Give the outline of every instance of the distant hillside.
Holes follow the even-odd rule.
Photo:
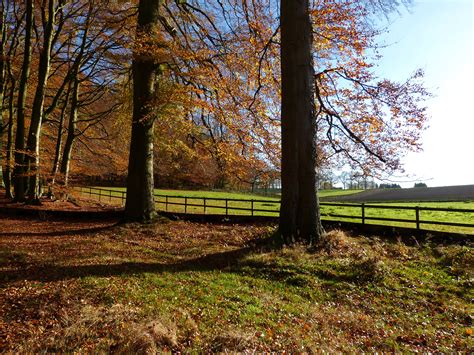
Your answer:
[[[368,190],[355,194],[350,195],[334,196],[323,198],[320,199],[324,201],[343,202],[374,202],[397,201],[455,201],[474,200],[474,185],[463,185],[461,186],[448,186],[442,187],[420,188],[396,189],[382,189]]]

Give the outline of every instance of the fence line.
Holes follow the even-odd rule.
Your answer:
[[[472,214],[474,222],[474,209],[465,209],[430,207],[416,206],[398,206],[367,204],[320,202],[320,207],[337,207],[341,209],[354,208],[359,209],[360,214],[355,215],[322,211],[322,220],[336,220],[347,219],[359,221],[363,224],[369,224],[368,221],[397,223],[408,223],[413,225],[414,229],[421,230],[421,224],[430,225],[468,228],[470,232],[474,234],[474,223],[468,223],[426,220],[421,220],[420,211]],[[280,200],[246,199],[207,197],[177,196],[161,194],[154,194],[157,209],[166,212],[176,212],[193,213],[233,215],[240,215],[244,214],[252,216],[265,215],[279,216]],[[93,187],[76,187],[75,190],[90,197],[94,196],[101,202],[116,202],[124,206],[127,192]],[[414,211],[414,219],[408,218],[392,218],[376,216],[369,216],[366,212],[377,209],[387,210]],[[181,206],[180,212],[173,207]],[[264,209],[265,206],[275,207],[272,209]]]

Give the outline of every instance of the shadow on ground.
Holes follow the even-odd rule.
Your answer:
[[[127,262],[116,264],[102,264],[62,266],[51,264],[38,266],[34,264],[22,263],[20,268],[7,270],[0,270],[0,287],[4,287],[6,283],[22,280],[44,282],[59,281],[90,276],[101,277],[106,277],[124,275],[130,275],[142,273],[155,273],[172,272],[195,271],[205,271],[222,270],[238,264],[241,259],[250,254],[264,251],[268,251],[279,247],[274,241],[274,237],[269,238],[256,241],[252,245],[229,251],[214,253],[174,263],[155,263]]]
[[[88,228],[70,229],[61,230],[57,231],[43,232],[22,232],[24,231],[18,232],[19,231],[13,232],[0,232],[0,238],[5,237],[10,237],[14,236],[19,237],[55,237],[75,235],[79,234],[82,236],[93,234],[101,232],[106,231],[120,224],[118,222],[109,225],[97,227]]]

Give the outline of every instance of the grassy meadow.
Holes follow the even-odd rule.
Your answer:
[[[461,223],[467,223],[474,224],[474,213],[466,213],[439,211],[428,211],[420,210],[419,215],[420,221],[429,221]],[[322,208],[323,219],[330,220],[338,220],[361,223],[361,207],[347,207],[324,205]],[[474,201],[462,201],[458,202],[412,202],[394,203],[390,202],[378,203],[369,203],[366,205],[373,206],[381,205],[383,206],[424,207],[428,207],[448,209],[469,209],[474,210]],[[416,214],[415,210],[370,208],[365,207],[365,217],[387,218],[398,219],[416,220]],[[432,225],[420,223],[420,228],[424,230],[429,230],[449,232],[469,233],[474,234],[474,228],[453,226]],[[416,228],[416,222],[411,223],[390,221],[365,220],[367,224],[387,225],[394,226]],[[354,216],[358,218],[351,218],[331,217],[336,214],[341,215]]]
[[[162,196],[156,196],[158,210],[180,213],[226,214],[226,203],[223,199],[227,199],[227,209],[229,215],[250,215],[253,206],[255,216],[278,216],[279,210],[279,198],[232,192],[218,191],[165,190],[157,189],[155,193]],[[360,223],[362,214],[361,207],[341,206],[335,206],[323,202],[321,208],[322,220],[336,220]],[[439,211],[422,211],[420,213],[420,221],[429,221],[463,223],[474,224],[474,218],[472,213],[445,212]],[[462,209],[474,209],[474,201],[461,201],[459,202],[413,202],[395,203],[391,202],[377,203],[368,203],[367,205],[426,207]],[[415,210],[366,208],[365,213],[366,217],[401,219],[416,221]],[[427,230],[474,234],[474,228],[453,226],[443,226],[420,223],[420,229]],[[101,197],[102,202],[119,204],[123,201],[119,198],[125,192],[125,188],[106,188],[111,191]],[[415,228],[416,222],[409,222],[379,221],[367,219],[365,223],[370,224]],[[319,192],[320,197],[359,193],[362,190],[324,190]],[[333,217],[333,215],[344,215],[349,217]],[[98,199],[98,195],[92,195],[93,198]],[[232,199],[244,200],[246,201],[232,201]],[[186,201],[187,207],[183,206]],[[86,193],[81,196],[88,196]]]

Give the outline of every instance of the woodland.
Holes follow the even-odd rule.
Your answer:
[[[265,181],[282,176],[282,231],[293,239],[296,232],[308,240],[321,233],[318,220],[315,170],[347,164],[367,176],[400,169],[400,158],[409,151],[420,149],[419,138],[428,121],[423,103],[430,95],[423,86],[423,71],[415,70],[403,83],[375,77],[373,70],[379,56],[376,39],[381,30],[378,21],[410,3],[391,0],[278,2],[273,0],[237,1],[233,0],[199,1],[85,1],[47,0],[5,1],[1,5],[0,119],[1,165],[6,195],[18,202],[35,202],[45,193],[52,194],[70,185],[70,178],[96,175],[127,176],[126,218],[148,220],[154,215],[153,189],[156,184],[189,184],[219,188]]]

